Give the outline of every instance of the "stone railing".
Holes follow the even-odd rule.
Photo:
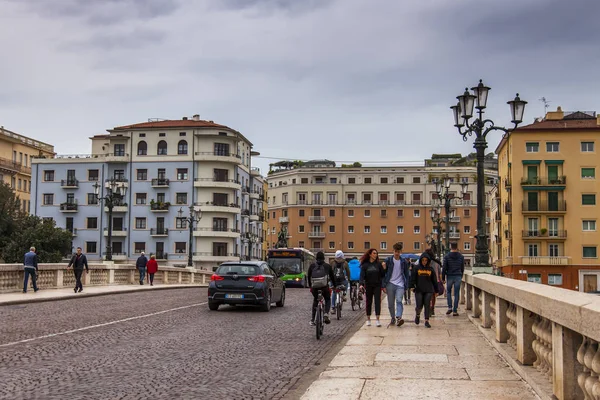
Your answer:
[[[90,274],[83,273],[82,277],[84,285],[98,286],[107,285],[119,285],[138,284],[140,275],[134,265],[126,264],[115,264],[108,262],[103,264],[89,264]],[[154,282],[160,284],[208,284],[213,272],[188,268],[160,266],[154,278]],[[67,264],[39,264],[38,285],[43,288],[75,287],[75,278],[72,270],[66,270]],[[23,290],[23,264],[0,264],[0,292]]]
[[[471,313],[474,321],[481,325],[484,333],[490,328],[488,337],[503,354],[527,379],[542,398],[600,400],[600,297],[594,295],[486,274],[473,275],[467,271],[462,281],[461,301]]]

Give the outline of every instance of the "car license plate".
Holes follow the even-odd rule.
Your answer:
[[[244,297],[244,295],[242,294],[227,294],[226,293],[225,298],[230,299],[243,299]]]

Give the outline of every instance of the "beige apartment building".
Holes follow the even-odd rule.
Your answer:
[[[600,235],[597,226],[599,211],[597,198],[600,194],[600,182],[596,174],[599,162],[598,149],[600,138],[600,119],[595,112],[563,112],[559,107],[557,111],[547,113],[545,118],[517,129],[503,139],[497,149],[501,187],[501,247],[502,271],[505,276],[587,292],[598,290],[600,279],[600,264],[598,258],[598,246]]]
[[[51,158],[55,155],[53,146],[45,143],[16,133],[6,129],[2,126],[0,129],[0,182],[3,182],[11,186],[21,201],[22,210],[26,212],[30,212],[30,196],[32,188],[31,177],[31,165],[33,159],[38,157]]]
[[[278,234],[284,227],[288,232],[288,246],[308,248],[315,252],[321,250],[325,252],[327,257],[333,257],[336,250],[341,249],[348,256],[361,256],[368,248],[375,248],[383,254],[390,254],[394,243],[402,241],[405,253],[421,254],[428,246],[426,236],[437,233],[429,211],[441,203],[435,192],[435,180],[448,176],[453,180],[449,192],[460,198],[462,181],[470,183],[464,198],[451,200],[455,215],[450,221],[450,240],[458,243],[460,251],[464,254],[468,264],[474,264],[476,224],[476,168],[472,166],[435,166],[337,167],[334,162],[324,160],[309,162],[299,165],[291,163],[269,173],[267,180],[269,184],[268,205],[269,221],[267,238],[270,248],[276,244]],[[486,194],[498,179],[496,171],[486,170],[487,181]],[[443,236],[447,228],[442,224]],[[487,223],[491,222],[488,211]]]

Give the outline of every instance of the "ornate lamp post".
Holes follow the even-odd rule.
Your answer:
[[[183,213],[183,209],[180,207],[177,218],[181,221],[186,221],[189,227],[189,235],[188,258],[188,267],[193,267],[193,260],[192,245],[193,237],[194,223],[198,223],[202,217],[202,213],[199,207],[195,207],[192,205],[190,205],[189,210],[189,216],[184,218]]]
[[[258,236],[255,234],[251,232],[247,232],[243,240],[247,244],[248,248],[248,252],[247,259],[249,262],[251,259],[251,253],[253,245],[254,244],[258,242]]]
[[[446,230],[445,239],[445,248],[446,252],[449,251],[450,245],[450,219],[454,216],[453,212],[451,213],[451,203],[452,199],[462,199],[467,192],[468,188],[468,183],[464,182],[461,183],[461,192],[463,196],[458,198],[452,193],[449,192],[452,183],[450,177],[444,177],[442,181],[436,179],[435,186],[435,190],[441,203],[442,203],[445,211],[445,226]],[[441,209],[437,216],[441,219]],[[432,219],[433,221],[433,214]]]
[[[477,227],[475,264],[473,268],[473,273],[492,273],[492,269],[489,263],[489,253],[485,223],[485,182],[484,172],[485,150],[487,146],[486,136],[492,131],[497,130],[508,134],[522,122],[526,101],[521,100],[518,93],[514,99],[508,102],[511,112],[513,128],[509,130],[503,127],[496,126],[492,120],[484,118],[485,109],[490,88],[484,85],[481,79],[478,85],[472,88],[473,94],[466,88],[464,94],[457,96],[458,102],[455,106],[449,107],[453,110],[455,125],[464,141],[468,140],[467,136],[475,135],[474,147],[477,154]],[[478,115],[472,121],[474,108],[476,108]]]
[[[106,248],[106,261],[112,261],[112,225],[113,221],[112,218],[114,206],[120,205],[126,193],[127,188],[123,182],[114,178],[107,180],[108,189],[106,196],[100,197],[100,189],[101,185],[97,182],[93,185],[95,195],[98,200],[105,203],[105,204],[108,209],[108,242]]]
[[[432,221],[436,226],[437,236],[437,247],[436,245],[437,251],[436,253],[441,261],[442,256],[441,237],[441,226],[443,219],[441,216],[441,207],[436,207],[438,208],[433,208],[430,212],[430,214]],[[433,236],[432,239],[433,242]]]

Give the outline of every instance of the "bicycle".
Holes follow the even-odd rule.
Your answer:
[[[362,309],[363,304],[363,300],[359,294],[359,283],[354,281],[351,285],[351,293],[350,293],[352,309],[354,311],[358,306],[358,309]]]
[[[338,320],[341,319],[342,306],[343,302],[343,291],[347,288],[343,285],[338,285],[335,289],[334,294],[336,297],[336,315]]]
[[[322,289],[318,289],[318,303],[314,321],[316,329],[316,337],[318,341],[323,334],[324,328],[324,323],[325,303],[323,294]]]

